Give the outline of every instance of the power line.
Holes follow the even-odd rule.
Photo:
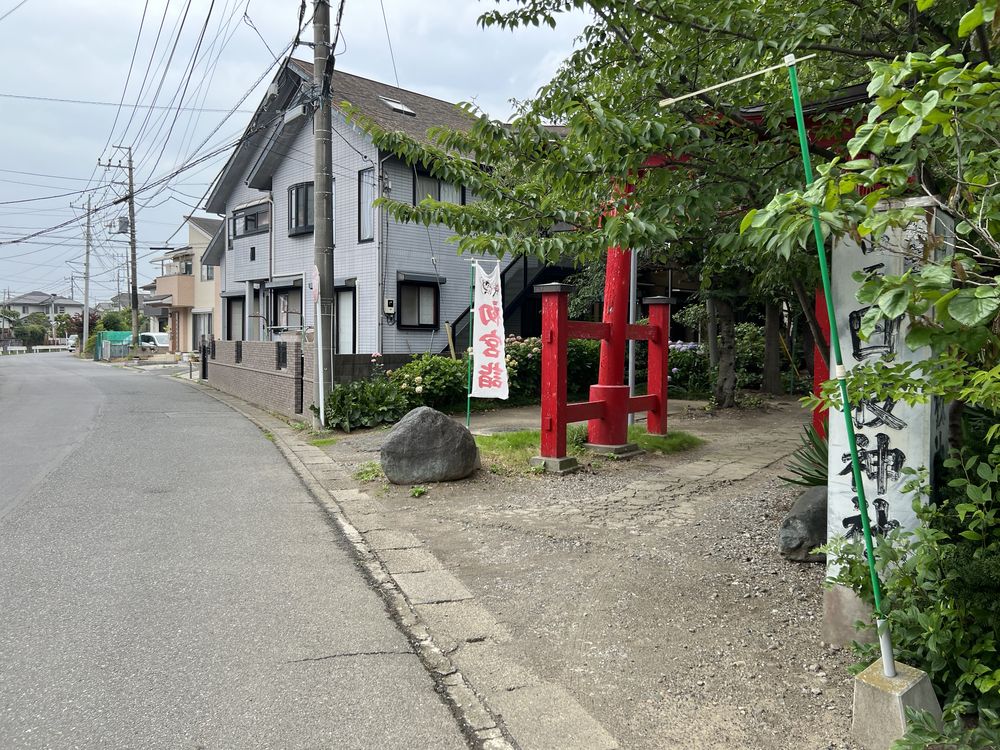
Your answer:
[[[380,4],[388,45],[395,80],[397,88],[400,88],[399,80],[395,62],[392,44],[388,26],[386,13],[383,0],[380,0]]]
[[[2,15],[0,15],[0,21],[2,21],[24,5],[29,0],[22,0],[13,7]]]
[[[0,98],[2,98],[83,105],[119,107],[119,103],[104,101],[73,99],[53,97],[35,96],[7,93],[0,93]],[[148,105],[136,103],[121,104],[121,109],[144,110],[173,110],[177,108],[169,105]],[[230,111],[222,108],[209,108],[181,107],[180,111],[221,113]],[[241,110],[242,113],[250,113],[250,110]]]

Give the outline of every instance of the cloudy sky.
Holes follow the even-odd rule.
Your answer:
[[[75,275],[77,299],[82,299],[83,227],[79,212],[90,196],[94,206],[109,204],[124,193],[124,169],[97,167],[98,159],[117,161],[125,155],[112,146],[132,145],[136,167],[138,248],[140,284],[156,275],[151,247],[183,244],[187,236],[177,232],[184,215],[192,212],[229,154],[224,147],[239,136],[273,74],[273,67],[256,88],[250,89],[277,57],[285,55],[297,29],[299,0],[0,0],[0,173],[0,298],[33,290],[68,294]],[[476,0],[384,0],[385,20],[378,0],[346,0],[337,65],[342,70],[393,84],[397,72],[400,86],[451,101],[473,101],[496,118],[510,115],[510,99],[525,99],[551,77],[585,23],[582,16],[568,17],[557,30],[484,31],[475,23],[478,15],[496,3]],[[124,206],[109,206],[95,217],[91,299],[100,300],[126,288],[123,262],[128,236],[111,233],[106,225],[125,212]],[[191,161],[212,153],[216,155],[154,187],[143,189]],[[310,60],[313,50],[302,45],[295,55]],[[66,223],[63,227],[30,239],[25,236]],[[235,114],[227,115],[247,92],[251,92]],[[307,24],[301,38],[311,42],[313,30]],[[394,73],[386,27],[395,61]],[[305,20],[313,14],[309,0]]]

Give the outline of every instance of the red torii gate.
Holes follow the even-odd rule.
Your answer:
[[[571,321],[568,317],[568,298],[574,287],[560,283],[537,285],[533,289],[542,296],[542,391],[540,455],[531,462],[555,473],[566,473],[579,468],[576,459],[566,455],[566,430],[568,423],[588,420],[588,447],[595,451],[624,456],[638,454],[638,447],[628,442],[628,414],[647,411],[647,431],[652,434],[666,434],[668,398],[668,352],[671,297],[645,297],[642,302],[649,306],[649,325],[629,324],[631,249],[614,246],[608,248],[602,322]],[[572,338],[601,340],[598,383],[590,386],[590,401],[567,404],[567,343]],[[629,396],[629,386],[624,383],[625,343],[630,339],[648,341],[647,395]],[[663,156],[652,156],[644,163],[645,168],[663,167],[667,162]],[[633,191],[630,184],[625,193]]]

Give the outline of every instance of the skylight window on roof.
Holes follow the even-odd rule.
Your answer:
[[[416,116],[415,112],[403,103],[401,101],[380,95],[378,98],[394,111],[403,114],[410,116]]]

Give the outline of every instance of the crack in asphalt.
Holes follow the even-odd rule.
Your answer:
[[[320,661],[343,658],[366,656],[411,655],[415,655],[413,651],[362,651],[358,652],[354,652],[334,654],[318,657],[310,657],[283,662],[286,664],[293,664]]]

